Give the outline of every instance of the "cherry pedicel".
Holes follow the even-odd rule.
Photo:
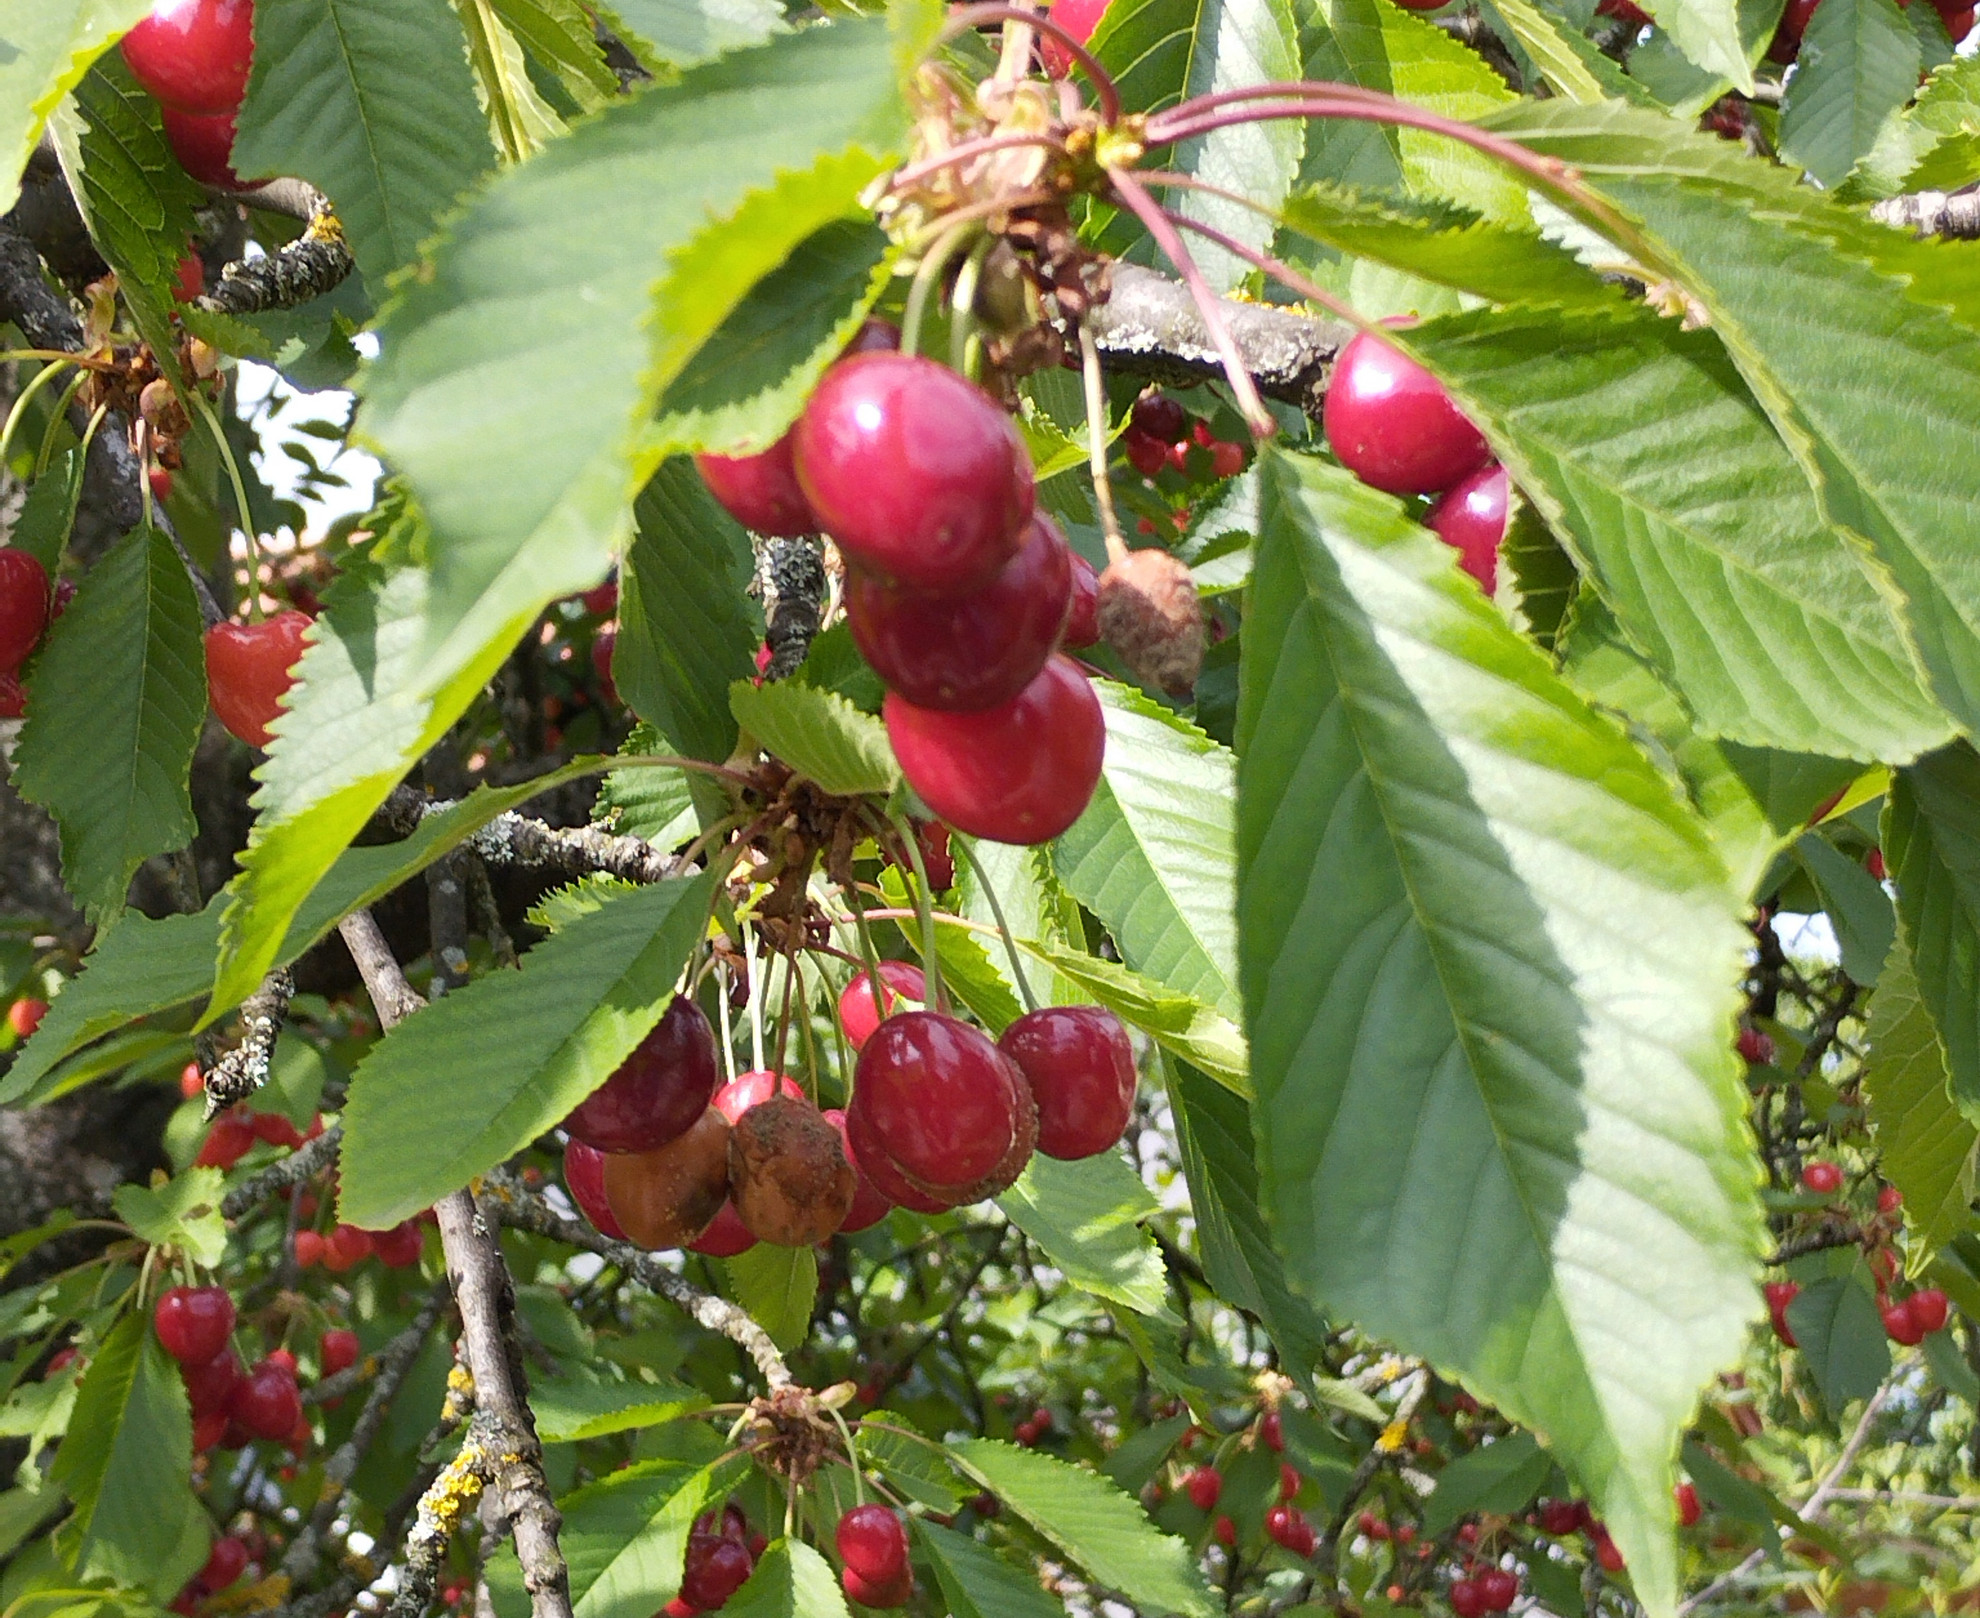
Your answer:
[[[235,112],[244,97],[252,58],[253,0],[156,0],[149,15],[123,36],[122,51],[134,77],[144,89],[167,106],[185,112],[207,114]]]
[[[238,131],[234,112],[210,114],[186,113],[167,106],[161,108],[162,129],[176,159],[190,177],[212,188],[229,191],[249,190],[254,182],[244,181],[232,167],[232,151]]]
[[[884,1019],[903,1009],[901,1002],[905,1000],[924,1006],[927,996],[925,976],[920,967],[906,961],[884,960],[878,964],[883,987],[875,994],[865,971],[856,974],[841,995],[838,1008],[842,1029],[855,1052],[859,1051]]]
[[[1509,500],[1509,479],[1503,467],[1493,463],[1469,475],[1436,502],[1423,521],[1459,553],[1460,564],[1490,596],[1496,589],[1499,546],[1505,534]]]
[[[1132,1111],[1137,1079],[1132,1045],[1120,1020],[1110,1010],[1095,1006],[1046,1007],[1015,1020],[1000,1037],[997,1045],[1024,1075],[1038,1108],[1038,1149],[1054,1159],[1075,1160],[1105,1152],[1119,1142]]]
[[[1362,332],[1339,355],[1324,398],[1323,423],[1330,447],[1344,466],[1373,487],[1396,494],[1431,494],[1451,489],[1490,457],[1489,445],[1432,375],[1380,338]]]
[[[37,557],[27,551],[11,547],[0,547],[0,673],[15,673],[37,645],[49,621],[50,589],[47,572]]]
[[[293,682],[293,668],[303,652],[305,634],[312,622],[307,615],[291,608],[258,623],[220,622],[206,632],[205,645],[210,701],[225,728],[252,747],[265,748],[271,740],[270,726],[282,710],[283,701]]]
[[[711,494],[745,529],[768,536],[795,537],[817,532],[820,526],[798,482],[790,433],[759,454],[734,457],[706,454],[695,455],[695,464]]]
[[[220,1356],[227,1348],[236,1317],[234,1302],[224,1287],[174,1287],[161,1296],[154,1312],[154,1324],[161,1346],[183,1366],[202,1366]]]
[[[692,1001],[677,995],[656,1025],[610,1077],[566,1118],[564,1126],[570,1136],[605,1153],[651,1152],[685,1132],[700,1118],[720,1080],[713,1033],[705,1015]]]
[[[898,761],[910,785],[940,818],[962,832],[1012,844],[1038,844],[1059,836],[1081,816],[1099,779],[1105,750],[1105,722],[1097,696],[1075,663],[1056,654],[1024,690],[1005,704],[977,713],[951,713],[918,707],[891,691],[883,704],[883,718]]]
[[[988,581],[1015,553],[1034,501],[1033,477],[1023,442],[1010,418],[986,393],[956,373],[924,357],[882,352],[854,355],[836,364],[821,380],[795,430],[795,460],[800,483],[819,521],[855,566],[928,593],[963,593]]]
[[[564,1165],[565,1186],[578,1210],[601,1234],[617,1240],[626,1240],[624,1231],[613,1214],[605,1193],[604,1170],[604,1153],[572,1136],[566,1143]]]
[[[1000,1165],[1018,1132],[1022,1078],[982,1032],[953,1018],[926,1011],[901,1014],[882,1024],[860,1053],[849,1115],[869,1120],[879,1146],[904,1177],[936,1197],[983,1181]]]
[[[909,1567],[909,1547],[906,1533],[897,1514],[882,1504],[856,1505],[840,1518],[835,1533],[836,1548],[844,1565],[873,1587],[894,1585]]]

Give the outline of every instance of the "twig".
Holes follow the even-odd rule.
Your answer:
[[[340,231],[321,231],[313,221],[310,231],[270,255],[226,264],[219,283],[211,292],[195,300],[196,309],[235,317],[293,308],[334,291],[355,268],[354,258]]]
[[[472,1421],[458,1453],[438,1474],[420,1497],[414,1521],[405,1541],[403,1567],[397,1592],[384,1618],[419,1618],[431,1601],[448,1545],[492,1478],[495,1462],[489,1441],[495,1434],[484,1430],[481,1416]]]
[[[1870,211],[1872,219],[1895,228],[1908,228],[1920,236],[1937,236],[1966,240],[1980,239],[1980,190],[1965,190],[1959,192],[1925,191],[1888,198],[1873,205]]]
[[[635,837],[618,835],[598,827],[557,828],[510,811],[499,816],[470,839],[467,846],[490,866],[522,865],[549,869],[571,878],[599,872],[637,883],[652,883],[679,874],[681,864],[671,854]]]
[[[335,1154],[341,1139],[341,1124],[330,1128],[283,1159],[258,1172],[229,1191],[222,1201],[221,1211],[228,1219],[238,1219],[271,1195],[285,1187],[298,1185],[328,1166]]]
[[[257,1092],[268,1080],[273,1049],[283,1027],[296,985],[288,969],[277,967],[264,978],[259,988],[242,1003],[239,1014],[243,1041],[205,1075],[207,1120],[211,1120],[217,1113]]]
[[[761,596],[766,618],[766,641],[772,654],[763,674],[768,681],[787,678],[802,664],[821,623],[829,587],[819,543],[815,538],[771,538],[756,540],[756,575],[750,589]]]

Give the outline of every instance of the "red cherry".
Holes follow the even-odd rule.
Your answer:
[[[385,1231],[374,1233],[372,1245],[376,1255],[389,1268],[402,1269],[414,1267],[420,1263],[424,1252],[423,1235],[416,1221],[407,1220]]]
[[[651,1152],[684,1134],[704,1113],[720,1079],[712,1028],[698,1006],[684,997],[676,996],[659,1022],[612,1075],[568,1116],[563,1125],[571,1136],[605,1153]]]
[[[732,457],[698,453],[694,462],[711,494],[746,529],[769,536],[794,537],[817,532],[820,525],[799,485],[793,458],[792,434],[788,433],[760,454]]]
[[[1214,1467],[1205,1466],[1193,1469],[1182,1478],[1182,1484],[1189,1497],[1198,1509],[1207,1512],[1215,1506],[1221,1494],[1222,1482],[1221,1473]]]
[[[1769,1065],[1773,1063],[1777,1054],[1774,1042],[1766,1033],[1750,1028],[1741,1028],[1736,1041],[1736,1048],[1740,1057],[1750,1065]]]
[[[1227,479],[1235,476],[1243,470],[1245,456],[1243,446],[1232,441],[1217,441],[1209,446],[1210,451],[1212,475],[1218,479]]]
[[[840,1574],[841,1588],[851,1601],[860,1606],[876,1609],[890,1609],[902,1607],[912,1598],[914,1587],[911,1567],[895,1584],[880,1586],[874,1585],[863,1579],[850,1568],[842,1568]]]
[[[807,1099],[801,1086],[790,1077],[765,1070],[754,1070],[739,1075],[718,1088],[709,1101],[732,1125],[739,1121],[744,1113],[778,1094],[800,1101]]]
[[[265,1143],[288,1149],[294,1149],[302,1144],[302,1136],[288,1119],[279,1113],[251,1114],[249,1118],[250,1126],[257,1138]]]
[[[579,598],[586,611],[595,616],[602,618],[610,617],[617,611],[619,594],[616,580],[609,580],[599,586],[582,593]]]
[[[1802,1171],[1801,1178],[1804,1185],[1809,1191],[1825,1196],[1833,1195],[1841,1188],[1844,1176],[1840,1166],[1832,1161],[1818,1160],[1807,1164]]]
[[[242,1380],[244,1374],[238,1358],[229,1346],[203,1364],[182,1365],[182,1380],[185,1384],[191,1408],[196,1417],[227,1413],[235,1390]]]
[[[1487,1567],[1475,1575],[1475,1584],[1483,1599],[1486,1612],[1504,1612],[1509,1610],[1519,1594],[1519,1582],[1516,1576],[1508,1570],[1497,1567]]]
[[[697,1238],[687,1244],[689,1250],[711,1257],[727,1258],[736,1256],[757,1245],[758,1238],[744,1224],[731,1199],[725,1198],[720,1209],[711,1223]]]
[[[871,988],[867,971],[856,974],[841,995],[838,1008],[840,1021],[848,1042],[855,1052],[860,1051],[884,1018],[899,1012],[903,999],[923,1006],[927,997],[925,975],[920,967],[905,961],[883,960],[878,965],[883,987],[877,995]]]
[[[1788,0],[1767,53],[1768,59],[1783,64],[1794,61],[1807,26],[1819,0]]]
[[[1885,1329],[1891,1340],[1903,1346],[1912,1346],[1922,1341],[1925,1332],[1920,1322],[1904,1302],[1886,1304],[1879,1309]]]
[[[1008,415],[985,392],[954,372],[924,357],[880,352],[855,355],[836,364],[822,379],[794,432],[798,479],[818,519],[854,565],[929,593],[963,593],[989,581],[1016,551],[1035,500],[1032,473],[1023,443]]]
[[[238,1537],[227,1535],[212,1542],[208,1558],[191,1582],[206,1594],[216,1593],[233,1585],[246,1570],[251,1558],[246,1544]]]
[[[195,1166],[210,1166],[229,1169],[256,1144],[256,1137],[249,1121],[230,1111],[215,1119],[201,1148],[194,1160]]]
[[[1361,1534],[1375,1541],[1387,1541],[1391,1536],[1389,1527],[1385,1520],[1376,1516],[1373,1512],[1364,1510],[1357,1519],[1357,1526]]]
[[[1654,19],[1631,0],[1599,0],[1596,9],[1597,14],[1623,21],[1636,28],[1654,25]]]
[[[1122,439],[1123,451],[1130,464],[1145,478],[1154,479],[1170,461],[1170,443],[1130,426]]]
[[[901,328],[892,321],[880,316],[868,316],[842,352],[846,355],[869,352],[898,351],[901,340]]]
[[[1926,1288],[1913,1293],[1906,1301],[1905,1307],[1913,1323],[1919,1328],[1921,1335],[1928,1335],[1944,1328],[1949,1317],[1949,1299],[1942,1289]]]
[[[38,998],[22,998],[15,1001],[8,1007],[7,1022],[10,1029],[21,1040],[32,1036],[50,1007],[47,1002]]]
[[[612,671],[616,640],[616,625],[607,625],[595,635],[590,650],[590,657],[595,671],[600,681],[602,694],[608,705],[619,706],[620,699]]]
[[[45,566],[32,553],[12,547],[0,547],[0,673],[16,672],[40,640],[49,620],[50,588]]]
[[[1017,554],[982,586],[966,595],[940,600],[857,569],[848,570],[845,601],[849,626],[863,655],[890,688],[920,707],[950,711],[981,711],[1012,699],[1031,682],[1058,644],[1071,600],[1070,552],[1055,523],[1041,514],[1032,516]]]
[[[321,1234],[312,1230],[299,1230],[295,1237],[295,1256],[298,1267],[304,1269],[315,1267],[323,1262],[327,1252],[327,1243]]]
[[[1227,1514],[1219,1514],[1212,1523],[1212,1534],[1218,1543],[1229,1549],[1236,1546],[1236,1531],[1234,1521]]]
[[[1012,844],[1039,844],[1057,837],[1080,818],[1099,779],[1105,749],[1105,724],[1098,698],[1076,664],[1056,654],[1024,690],[1002,705],[977,713],[948,713],[916,706],[890,691],[882,712],[900,768],[917,793],[940,818],[962,832]]]
[[[195,254],[190,253],[181,259],[175,273],[174,296],[180,302],[192,302],[204,293],[204,268],[202,260]]]
[[[1107,1151],[1120,1141],[1132,1111],[1137,1086],[1133,1047],[1120,1020],[1109,1010],[1096,1006],[1046,1007],[1015,1020],[999,1038],[998,1045],[1024,1075],[1039,1109],[1038,1150],[1058,1159],[1076,1160]]]
[[[195,1414],[193,1424],[193,1449],[196,1454],[204,1454],[219,1446],[226,1435],[231,1420],[223,1409],[205,1414]]]
[[[1763,1290],[1769,1309],[1772,1325],[1778,1339],[1787,1347],[1797,1347],[1796,1341],[1787,1320],[1787,1309],[1800,1290],[1799,1284],[1791,1280],[1764,1284]]]
[[[881,1504],[855,1506],[840,1518],[834,1535],[838,1553],[844,1564],[870,1585],[887,1587],[897,1581],[909,1566],[909,1548],[906,1533],[897,1514]]]
[[[605,1196],[604,1179],[604,1154],[572,1136],[567,1142],[565,1150],[564,1177],[566,1188],[581,1214],[602,1234],[617,1240],[626,1240],[625,1233],[615,1217]]]
[[[1476,1580],[1466,1578],[1454,1581],[1448,1591],[1449,1604],[1457,1618],[1481,1618],[1488,1611],[1483,1593]]]
[[[1975,7],[1969,6],[1957,9],[1941,9],[1941,17],[1951,41],[1955,45],[1961,44],[1974,28],[1976,17]]]
[[[1166,395],[1154,393],[1138,397],[1131,410],[1131,423],[1135,429],[1166,444],[1173,443],[1183,438],[1189,428],[1189,418],[1180,402]],[[1063,20],[1056,9],[1052,14],[1056,20]]]
[[[356,1332],[344,1329],[332,1329],[323,1333],[319,1342],[319,1355],[322,1373],[326,1377],[334,1375],[356,1364],[361,1356],[361,1344]]]
[[[375,1242],[372,1233],[348,1224],[338,1224],[327,1238],[324,1263],[333,1273],[343,1273],[372,1256],[375,1250]]]
[[[1624,1557],[1604,1526],[1597,1524],[1591,1528],[1591,1535],[1598,1562],[1602,1569],[1612,1574],[1621,1572],[1625,1565]]]
[[[1259,1434],[1266,1447],[1275,1453],[1283,1453],[1284,1443],[1281,1415],[1276,1409],[1268,1409],[1260,1417]],[[1041,1147],[1042,1151],[1043,1127],[1041,1118]],[[1037,1092],[1034,1085],[1034,1097]]]
[[[1356,336],[1337,358],[1324,401],[1323,420],[1329,445],[1343,464],[1364,482],[1391,493],[1437,493],[1451,488],[1484,463],[1491,452],[1485,440],[1432,375],[1379,338],[1365,333]]]
[[[1696,1524],[1702,1515],[1702,1505],[1695,1486],[1687,1481],[1676,1485],[1674,1496],[1680,1526],[1688,1528]]]
[[[854,1170],[856,1187],[853,1203],[840,1228],[841,1233],[854,1234],[878,1224],[894,1205],[865,1172],[852,1146],[845,1113],[839,1109],[825,1109],[823,1115],[839,1134],[847,1160]]]
[[[162,128],[173,154],[187,174],[204,185],[226,191],[249,190],[255,182],[243,180],[232,167],[231,157],[236,135],[236,118],[233,112],[210,114],[189,113],[161,106]]]
[[[929,887],[932,892],[941,892],[953,887],[955,880],[955,868],[950,846],[950,830],[939,821],[918,820],[911,822]]]
[[[222,622],[206,631],[205,644],[210,697],[214,710],[227,730],[251,746],[265,749],[271,738],[270,726],[283,709],[283,701],[293,682],[293,669],[304,650],[304,637],[312,622],[307,615],[290,608],[256,624]]]
[[[1106,8],[1107,0],[1054,0],[1048,14],[1083,44],[1090,38]],[[1041,36],[1039,40],[1040,55],[1047,71],[1053,78],[1064,78],[1070,71],[1074,60],[1063,42],[1050,36]]]
[[[1071,602],[1062,636],[1062,644],[1066,649],[1077,650],[1093,646],[1101,639],[1097,621],[1098,575],[1090,562],[1073,551],[1070,555],[1072,575]]]
[[[1279,1471],[1279,1489],[1280,1499],[1285,1502],[1290,1502],[1296,1498],[1303,1485],[1303,1480],[1299,1472],[1291,1463],[1281,1461]]]
[[[1877,1196],[1877,1206],[1879,1213],[1886,1215],[1897,1213],[1903,1205],[1903,1194],[1895,1185],[1887,1185],[1880,1187]]]
[[[894,1205],[925,1214],[943,1213],[953,1204],[954,1200],[937,1200],[910,1183],[888,1157],[866,1114],[858,1109],[849,1109],[846,1114],[846,1136],[849,1160],[854,1166],[856,1175],[864,1178],[878,1194]]]
[[[1298,1509],[1285,1504],[1277,1504],[1268,1509],[1264,1524],[1267,1535],[1284,1548],[1299,1556],[1309,1555],[1315,1544],[1315,1533],[1305,1517]]]
[[[870,1120],[875,1137],[894,1167],[935,1196],[985,1179],[1005,1157],[1018,1130],[1019,1079],[1007,1060],[982,1032],[953,1018],[924,1011],[899,1014],[880,1025],[859,1055],[850,1114]]]
[[[252,1369],[235,1390],[230,1405],[230,1414],[251,1436],[273,1441],[286,1440],[292,1435],[303,1412],[293,1367],[281,1364],[271,1356]]]
[[[1495,591],[1499,546],[1506,530],[1510,484],[1504,468],[1494,463],[1473,472],[1438,500],[1427,513],[1423,521],[1459,553],[1462,568],[1478,581],[1488,595]]]
[[[1538,1523],[1543,1532],[1559,1538],[1577,1532],[1582,1525],[1582,1509],[1579,1503],[1565,1500],[1547,1499],[1540,1502],[1537,1509]]]
[[[181,1366],[203,1366],[225,1352],[236,1318],[234,1302],[226,1289],[217,1286],[195,1287],[174,1287],[161,1296],[154,1312],[154,1323],[160,1343]]]
[[[718,1611],[749,1578],[754,1563],[746,1546],[728,1538],[712,1535],[689,1535],[680,1593],[683,1599],[702,1611]]]
[[[26,692],[17,675],[10,672],[0,672],[0,720],[16,720],[24,717],[26,710]]]
[[[156,0],[149,16],[132,28],[122,40],[123,54],[139,84],[162,103],[184,112],[210,114],[235,112],[244,97],[253,52],[253,0]]]

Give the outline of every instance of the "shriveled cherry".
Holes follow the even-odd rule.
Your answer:
[[[334,1329],[323,1332],[319,1342],[319,1359],[324,1377],[334,1375],[356,1364],[361,1356],[361,1343],[356,1333],[346,1329]]]
[[[881,1504],[868,1504],[853,1507],[842,1515],[835,1530],[835,1542],[842,1562],[872,1586],[892,1585],[909,1566],[909,1547],[906,1533],[896,1512]]]
[[[225,1288],[217,1286],[191,1287],[174,1287],[161,1296],[154,1312],[154,1323],[161,1346],[183,1366],[201,1366],[219,1356],[226,1348],[237,1317],[233,1300]]]
[[[1077,1160],[1106,1151],[1119,1142],[1132,1112],[1137,1080],[1132,1045],[1118,1017],[1102,1006],[1043,1007],[1011,1022],[997,1043],[1025,1077],[1038,1108],[1038,1150],[1058,1159]]]
[[[975,713],[951,713],[917,706],[890,691],[882,712],[899,765],[910,784],[935,813],[958,830],[1009,844],[1038,844],[1059,836],[1083,813],[1099,780],[1105,749],[1105,723],[1099,701],[1078,666],[1056,654],[1017,696],[996,707]]]
[[[728,1194],[728,1122],[713,1107],[705,1107],[690,1129],[651,1152],[607,1155],[605,1166],[606,1196],[629,1240],[649,1249],[680,1247],[702,1235],[725,1204]]]
[[[249,190],[254,182],[244,180],[232,167],[232,152],[237,133],[236,116],[232,111],[212,114],[187,113],[167,106],[160,108],[163,131],[174,156],[189,176],[205,185],[221,190],[234,191]]]
[[[987,1177],[1009,1150],[1018,1128],[1018,1077],[1008,1061],[981,1031],[950,1017],[922,1010],[892,1017],[879,1027],[859,1055],[850,1114],[868,1119],[885,1154],[907,1179],[939,1197],[945,1189],[966,1187]]]
[[[676,995],[659,1021],[614,1073],[566,1118],[563,1125],[570,1136],[608,1154],[650,1152],[679,1136],[696,1123],[706,1109],[720,1079],[713,1032],[703,1011],[688,998]]]
[[[849,1214],[856,1190],[856,1177],[838,1133],[807,1098],[778,1095],[747,1109],[733,1126],[728,1143],[730,1200],[744,1225],[761,1240],[784,1247],[810,1246],[829,1239]]]
[[[626,1234],[613,1214],[605,1195],[604,1178],[604,1153],[573,1137],[567,1140],[564,1163],[564,1177],[566,1188],[581,1213],[602,1234],[621,1241]]]
[[[1509,480],[1504,468],[1494,463],[1468,475],[1433,505],[1423,521],[1459,553],[1460,565],[1491,595],[1496,587],[1499,546],[1505,534],[1509,499]]]
[[[1489,458],[1489,445],[1432,375],[1380,338],[1362,332],[1341,351],[1329,381],[1323,408],[1323,421],[1329,445],[1342,464],[1371,486],[1393,493],[1438,493],[1452,488]]]
[[[230,1414],[252,1436],[268,1440],[286,1440],[292,1435],[302,1414],[302,1406],[293,1365],[280,1363],[271,1356],[255,1366],[235,1389],[229,1407]]]
[[[17,548],[0,546],[0,673],[15,673],[38,643],[49,621],[50,589],[46,568],[34,554]]]
[[[210,699],[215,713],[230,732],[253,747],[266,747],[271,739],[270,729],[292,684],[294,666],[304,651],[304,637],[312,622],[307,615],[290,608],[258,623],[220,622],[206,632],[205,645]]]
[[[719,1610],[748,1579],[754,1564],[746,1545],[718,1535],[689,1535],[680,1592],[682,1597],[701,1612]]]
[[[799,485],[793,458],[792,434],[788,433],[759,454],[732,457],[708,454],[695,455],[695,464],[706,486],[718,502],[746,529],[769,536],[792,537],[818,532],[820,525]]]
[[[925,1005],[927,995],[925,975],[920,967],[906,961],[882,960],[879,964],[881,987],[877,994],[870,986],[869,974],[863,971],[855,975],[840,997],[838,1008],[842,1029],[854,1051],[860,1051],[884,1018],[900,1011],[902,999]]]

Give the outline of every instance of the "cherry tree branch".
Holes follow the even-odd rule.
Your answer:
[[[1926,191],[1896,196],[1875,203],[1870,210],[1873,219],[1896,228],[1910,229],[1920,236],[1939,236],[1963,240],[1980,240],[1980,190],[1969,189],[1958,192]]]
[[[268,1080],[273,1049],[286,1019],[295,988],[294,980],[287,968],[276,968],[265,977],[261,985],[241,1006],[239,1014],[243,1040],[207,1072],[205,1079],[207,1118],[259,1091]]]

